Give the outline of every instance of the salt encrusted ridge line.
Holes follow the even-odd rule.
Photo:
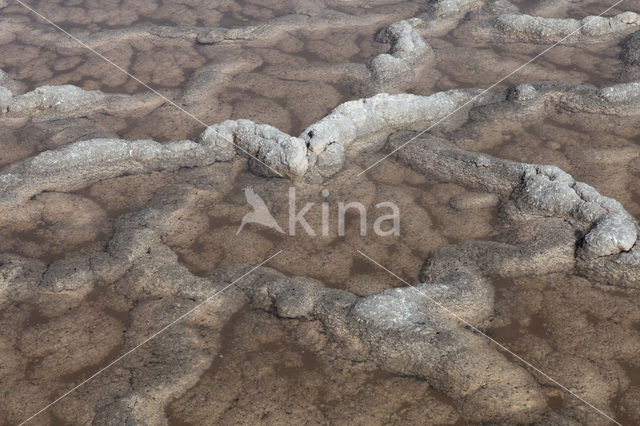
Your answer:
[[[363,82],[361,91],[365,94],[374,94],[386,91],[405,91],[411,84],[415,78],[418,71],[431,64],[435,61],[435,51],[422,37],[415,28],[425,22],[421,19],[414,18],[394,23],[379,32],[376,36],[376,41],[390,44],[390,52],[377,55],[366,65],[370,74],[369,78]]]
[[[162,38],[183,40],[190,43],[209,44],[238,41],[253,41],[260,42],[272,38],[276,38],[289,31],[319,27],[326,28],[339,28],[347,26],[367,26],[385,21],[385,15],[380,14],[363,16],[358,16],[332,10],[313,15],[295,13],[272,18],[258,24],[234,28],[182,26],[143,26],[128,28],[110,29],[91,34],[83,33],[74,33],[75,37],[91,48],[95,49],[119,42],[130,42],[142,39],[155,39]],[[23,34],[17,34],[20,40],[30,44],[38,40],[40,45],[45,44],[67,48],[79,47],[77,42],[59,34],[36,30],[31,33]],[[25,24],[15,19],[6,19],[4,29],[9,32],[14,28]]]
[[[27,117],[39,115],[72,117],[79,114],[85,114],[89,111],[94,112],[106,112],[124,114],[130,111],[157,107],[165,101],[161,98],[152,93],[136,95],[111,94],[96,90],[85,90],[73,85],[62,85],[58,86],[46,85],[20,95],[15,95],[6,88],[0,86],[0,115],[5,115],[10,118]]]
[[[481,337],[466,329],[426,298],[430,297],[440,301],[454,313],[478,325],[485,324],[493,310],[493,288],[477,271],[461,265],[457,273],[434,282],[417,285],[415,289],[408,287],[388,290],[370,296],[360,297],[345,291],[327,288],[320,282],[304,277],[289,277],[263,267],[211,301],[222,308],[215,321],[220,324],[245,303],[256,309],[263,309],[281,318],[318,320],[336,343],[342,356],[372,363],[389,372],[426,378],[453,399],[460,402],[464,413],[468,418],[523,421],[544,411],[545,400],[539,386],[526,370],[508,360]],[[90,253],[53,262],[40,274],[23,274],[20,269],[39,270],[41,262],[13,256],[0,262],[0,276],[7,277],[0,305],[20,300],[29,291],[66,291],[89,292],[98,282],[113,285],[137,303],[131,315],[134,319],[150,297],[162,297],[196,301],[202,300],[232,280],[246,272],[249,268],[239,267],[214,272],[207,277],[196,277],[180,264],[176,255],[163,241],[177,223],[175,216],[182,216],[197,205],[194,189],[186,187],[158,192],[144,210],[119,217],[115,231],[104,252]],[[132,417],[149,415],[148,411],[166,403],[172,398],[153,387],[133,386],[116,403],[97,406],[97,418],[116,418],[126,401],[132,398],[149,403],[133,410]],[[166,369],[161,379],[191,382],[208,367],[200,360],[193,369]],[[510,390],[496,403],[499,409],[484,403],[487,393],[506,388]],[[135,344],[136,330],[142,325],[145,332],[149,325],[134,322],[127,333],[127,348]],[[199,346],[197,341],[183,349]],[[151,286],[155,293],[148,294]],[[487,368],[477,368],[479,363]],[[518,386],[506,386],[515,382]]]
[[[640,15],[633,12],[624,12],[613,17],[589,16],[579,20],[568,18],[549,18],[537,17],[525,14],[506,14],[496,17],[493,21],[493,26],[502,32],[520,37],[539,40],[559,41],[565,39],[569,41],[586,40],[599,40],[618,34],[627,34],[636,30],[640,29]]]
[[[17,205],[44,191],[67,191],[80,189],[97,180],[151,170],[176,170],[182,167],[201,166],[232,159],[236,154],[236,145],[284,175],[293,179],[330,177],[343,167],[347,150],[352,156],[362,150],[380,148],[388,135],[399,130],[423,127],[439,120],[477,96],[478,90],[468,89],[442,92],[429,96],[379,94],[373,97],[344,103],[327,116],[305,130],[300,138],[293,137],[271,126],[246,120],[229,120],[206,129],[197,141],[179,141],[162,144],[152,141],[128,141],[113,139],[100,139],[77,142],[56,150],[46,151],[22,162],[0,176],[0,207],[7,208]],[[582,223],[587,231],[578,254],[590,258],[615,255],[631,250],[637,240],[638,224],[617,201],[600,195],[595,189],[575,181],[566,173],[555,167],[510,162],[472,152],[461,150],[438,141],[431,153],[418,161],[426,161],[423,171],[449,181],[460,181],[466,185],[481,186],[487,191],[513,193],[517,187],[523,204],[556,217],[571,218]],[[580,110],[613,112],[622,107],[633,110],[640,99],[640,83],[627,83],[598,90],[586,89],[580,86],[562,87],[564,95],[557,99],[558,87],[544,83],[533,85],[519,85],[509,90],[507,102],[538,104],[548,98]],[[250,161],[251,168],[259,174],[270,175],[270,171],[256,161]]]
[[[397,95],[380,94],[371,98],[344,103],[328,116],[330,123],[340,119],[344,126],[332,141],[325,121],[320,120],[318,128],[313,125],[305,131],[305,137],[297,138],[290,136],[270,125],[254,123],[248,120],[229,120],[206,129],[196,142],[185,140],[163,144],[148,140],[128,141],[116,139],[97,139],[76,142],[57,149],[43,152],[17,164],[9,171],[0,175],[0,187],[3,193],[0,197],[0,207],[18,204],[42,191],[77,189],[87,185],[94,179],[114,177],[124,173],[138,173],[142,170],[172,170],[230,160],[237,153],[232,141],[247,150],[284,175],[291,178],[301,178],[309,171],[308,159],[312,159],[311,167],[315,165],[317,155],[326,153],[330,146],[342,147],[351,145],[359,138],[368,138],[375,133],[378,143],[393,131],[437,120],[469,98],[476,91],[449,91],[425,97],[405,94]],[[344,164],[344,156],[340,156],[330,165],[334,175]]]

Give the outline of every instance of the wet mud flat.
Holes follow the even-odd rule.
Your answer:
[[[107,11],[93,2],[28,4],[158,91],[154,94],[13,2],[3,9],[1,76],[0,241],[2,383],[6,384],[0,415],[6,424],[21,423],[78,384],[83,385],[29,421],[35,424],[367,423],[506,424],[633,424],[639,422],[640,256],[638,251],[640,106],[640,22],[636,5],[622,4],[597,21],[584,18],[604,11],[610,5],[587,0],[580,2],[457,1],[349,3],[337,2],[223,2],[213,8],[197,4],[169,5],[135,1]],[[248,193],[257,193],[283,232],[252,222],[240,228],[251,207]],[[379,203],[393,203],[400,212],[400,235],[376,235],[373,221],[387,212]],[[305,216],[313,236],[298,222],[293,236],[288,228],[293,188],[296,212],[313,202]],[[567,38],[521,71],[483,91],[563,37]],[[338,203],[362,205],[347,212],[340,232]]]

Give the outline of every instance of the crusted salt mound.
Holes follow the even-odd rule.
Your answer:
[[[67,113],[98,105],[104,102],[105,94],[99,91],[86,91],[78,87],[70,85],[64,85],[62,86],[42,86],[30,92],[15,98],[9,107],[9,111],[11,115],[24,115],[44,111],[50,111],[56,113]]]
[[[371,74],[370,81],[364,82],[362,92],[367,93],[380,93],[381,91],[402,90],[412,82],[415,77],[415,71],[434,61],[435,55],[433,50],[414,28],[423,21],[415,18],[394,23],[379,33],[376,38],[379,42],[389,43],[391,47],[389,53],[376,55],[367,66]]]
[[[277,172],[282,175],[292,177],[301,177],[307,172],[308,166],[306,145],[302,139],[290,136],[269,125],[263,124],[257,124],[249,120],[240,119],[240,120],[228,120],[216,125],[210,126],[200,135],[199,140],[204,147],[224,151],[223,156],[233,156],[236,146],[239,153],[244,153],[256,158],[262,162],[254,161],[251,168],[261,174],[269,176]],[[229,141],[233,141],[234,145]]]
[[[0,204],[4,207],[22,203],[34,195],[46,191],[73,191],[104,178],[114,177],[123,174],[135,174],[153,170],[175,170],[179,168],[210,164],[216,161],[227,160],[234,153],[211,145],[206,146],[190,141],[178,141],[165,144],[147,140],[135,141],[127,141],[116,139],[96,139],[73,143],[56,150],[46,151],[26,160],[10,171],[0,175],[0,186],[2,193]]]
[[[630,220],[619,214],[609,213],[600,217],[595,224],[592,230],[585,236],[583,244],[581,248],[585,256],[596,257],[607,256],[624,252],[628,252],[636,244],[638,232],[636,224]]]
[[[419,96],[407,94],[390,95],[380,94],[369,98],[346,102],[337,107],[327,116],[307,128],[301,136],[309,147],[309,161],[311,166],[315,166],[321,176],[330,176],[341,168],[344,161],[343,152],[348,149],[355,153],[362,149],[380,144],[391,133],[400,129],[422,126],[428,126],[445,117],[471,100],[481,92],[472,88],[471,90],[455,90],[437,93],[430,96]],[[341,147],[332,147],[337,144]]]
[[[626,12],[610,18],[594,16],[588,16],[581,20],[536,17],[524,14],[509,14],[498,16],[493,22],[494,27],[503,32],[527,38],[554,41],[566,39],[575,40],[579,39],[594,40],[605,38],[615,34],[624,34],[637,30],[640,26],[640,16],[633,12]]]
[[[640,82],[632,82],[630,83],[624,83],[600,89],[597,94],[608,102],[621,104],[640,101]]]
[[[21,117],[39,114],[72,116],[76,114],[86,114],[87,112],[116,111],[120,114],[124,114],[128,111],[132,111],[142,108],[151,108],[156,107],[162,103],[163,99],[153,94],[134,95],[107,94],[95,90],[87,91],[72,85],[63,85],[61,86],[41,86],[30,92],[9,98],[7,104],[7,116],[12,117]]]

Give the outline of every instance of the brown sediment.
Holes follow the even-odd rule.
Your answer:
[[[436,37],[430,40],[437,52],[442,51],[443,58],[436,64],[436,68],[442,76],[433,87],[433,91],[449,90],[456,88],[488,87],[500,80],[500,87],[507,87],[522,81],[549,80],[562,80],[570,76],[571,81],[599,86],[608,84],[616,79],[622,66],[617,59],[620,49],[616,42],[610,42],[608,48],[584,46],[558,46],[524,68],[516,75],[510,76],[504,80],[511,72],[545,50],[545,46],[532,46],[528,44],[520,43],[493,44],[489,46],[480,46],[477,40],[456,37],[457,33],[440,39]],[[582,58],[588,56],[594,61],[572,61],[568,58]],[[482,75],[474,75],[472,72],[482,66]],[[464,52],[469,52],[472,60],[464,56]],[[484,65],[482,61],[486,61],[493,66]]]
[[[640,366],[635,366],[625,362],[621,362],[621,366],[622,365],[630,382],[630,386],[640,386]]]
[[[224,418],[234,413],[223,413],[217,408],[219,399],[230,399],[242,411],[246,410],[247,403],[259,404],[258,413],[247,414],[263,421],[275,418],[292,418],[301,409],[307,412],[308,418],[336,417],[346,404],[366,407],[366,399],[359,396],[363,391],[378,398],[380,391],[376,390],[390,381],[404,384],[405,389],[420,389],[427,401],[432,400],[432,405],[449,406],[452,402],[443,395],[429,388],[428,384],[419,382],[409,378],[399,378],[382,370],[362,370],[357,364],[343,363],[337,370],[327,369],[328,360],[323,357],[319,359],[309,351],[274,329],[271,321],[265,321],[262,326],[266,331],[257,331],[254,339],[259,340],[248,350],[241,350],[246,346],[244,333],[249,332],[244,323],[236,324],[234,342],[221,360],[226,368],[208,371],[188,394],[197,394],[202,389],[209,389],[199,408],[182,398],[174,401],[168,411],[171,424],[193,424],[200,415],[195,411],[202,411],[203,406],[211,406],[213,418]],[[238,387],[245,387],[236,375],[245,376],[243,369],[257,369],[261,372],[259,381],[272,380],[276,387],[267,394],[257,393],[254,400],[247,400]],[[394,406],[390,416],[400,418],[420,410],[415,402],[406,400]],[[276,401],[281,401],[289,407],[279,414],[274,414]],[[251,317],[265,318],[263,314],[255,313],[246,314],[244,322],[249,322]],[[224,394],[211,393],[217,389],[227,389]],[[323,375],[330,375],[332,380],[318,380]],[[449,416],[453,423],[457,416]],[[447,419],[446,414],[441,419]]]
[[[318,361],[312,352],[306,351],[302,347],[296,346],[285,340],[280,340],[278,341],[266,343],[259,347],[255,354],[257,357],[264,352],[276,352],[286,348],[299,354],[302,365],[298,366],[291,366],[284,362],[275,367],[275,371],[276,375],[286,378],[299,378],[308,372],[317,370],[320,366]]]
[[[371,274],[377,272],[376,266],[362,258],[362,256],[354,255],[354,259],[350,271],[352,276],[355,275],[364,275]]]
[[[544,338],[547,334],[544,321],[544,317],[538,313],[536,314],[532,314],[529,319],[528,332],[535,336],[540,338]]]
[[[521,325],[516,321],[502,327],[498,327],[488,330],[488,334],[496,340],[500,342],[505,345],[510,345],[517,341],[522,335],[521,329]]]
[[[8,237],[17,242],[14,251],[17,253],[38,259],[46,263],[51,263],[57,260],[63,259],[86,249],[106,244],[109,238],[109,234],[105,232],[98,233],[93,239],[85,241],[79,244],[69,245],[61,249],[43,233],[44,228],[18,232]],[[21,246],[30,248],[24,251],[20,248]],[[52,246],[47,247],[48,243]]]
[[[307,202],[317,203],[307,220],[319,234],[319,192],[326,187],[331,193],[330,235],[312,239],[298,226],[295,238],[250,223],[236,236],[243,215],[250,211],[241,190],[250,185],[265,199],[279,224],[287,231],[287,181],[255,177],[240,158],[232,164],[155,171],[100,180],[72,193],[97,204],[109,223],[134,224],[140,211],[165,207],[152,202],[155,192],[178,193],[178,187],[188,186],[196,195],[164,223],[165,231],[126,275],[107,285],[94,276],[83,288],[45,296],[30,288],[33,298],[18,307],[22,317],[2,316],[3,326],[17,336],[26,329],[42,328],[65,313],[89,308],[114,320],[126,335],[160,323],[133,323],[163,299],[170,305],[196,300],[189,271],[200,286],[211,273],[235,263],[257,264],[280,248],[287,254],[271,264],[290,277],[305,275],[362,297],[405,285],[355,252],[359,248],[414,285],[425,259],[435,251],[466,242],[529,244],[537,235],[531,224],[514,223],[506,199],[474,209],[464,203],[485,192],[426,178],[401,161],[389,158],[361,178],[354,176],[382,155],[375,149],[347,159],[343,170],[324,183],[298,183],[298,209]],[[349,421],[367,416],[365,421],[377,422],[465,424],[463,404],[435,390],[425,381],[334,356],[340,350],[317,342],[325,334],[304,329],[315,326],[311,320],[282,317],[243,305],[226,319],[220,329],[205,322],[182,331],[196,334],[185,346],[190,354],[205,353],[202,364],[194,361],[197,380],[185,373],[151,379],[170,387],[184,377],[191,378],[172,387],[170,402],[156,411],[166,413],[170,424],[197,424],[206,421],[322,422]],[[393,21],[418,15],[425,5],[415,1],[366,8],[355,5],[330,6],[355,16],[389,13],[375,23],[327,30],[299,29],[271,39],[230,40],[204,45],[183,38],[123,39],[98,49],[172,99],[178,99],[183,88],[197,78],[197,71],[214,63],[244,62],[221,72],[221,81],[203,85],[212,92],[177,102],[206,123],[245,118],[270,124],[295,137],[344,101],[360,98],[359,85],[369,77],[366,62],[390,49],[373,35]],[[637,367],[628,361],[637,353],[640,320],[633,308],[639,300],[635,290],[615,290],[602,280],[583,278],[569,270],[552,276],[528,272],[522,277],[487,273],[495,294],[495,314],[487,333],[570,388],[581,389],[594,404],[604,407],[627,389],[612,390],[612,359],[621,364],[630,387],[639,387]],[[637,117],[577,111],[574,105],[528,121],[508,113],[489,122],[477,120],[450,138],[461,147],[520,162],[554,164],[620,202],[637,218],[640,213],[640,192],[634,190],[634,163],[639,154]],[[479,38],[474,31],[488,19],[478,8],[447,32],[435,21],[415,28],[435,50],[435,59],[400,90],[422,95],[448,89],[488,86],[546,47],[507,38]],[[101,70],[106,66],[80,49],[66,47],[56,51],[20,41],[4,43],[8,53],[0,66],[32,89],[40,85],[72,83],[85,88],[140,96],[145,90],[127,77]],[[239,28],[288,14],[289,2],[272,8],[246,2],[233,2],[203,11],[181,4],[136,15],[103,17],[86,4],[94,23],[84,27],[76,9],[61,25],[77,33],[150,25]],[[500,87],[533,80],[563,80],[603,87],[613,84],[621,70],[619,39],[594,43],[576,43],[559,46]],[[121,263],[110,227],[77,244],[63,239],[53,249],[42,235],[54,225],[47,223],[2,235],[14,243],[12,252],[49,263],[76,255],[91,255],[90,274],[116,274],[93,267],[106,264],[104,256]],[[204,127],[166,104],[139,115],[119,117],[87,111],[84,119],[124,138],[160,140],[195,139]],[[336,235],[336,201],[366,203],[370,230],[376,201],[394,201],[403,213],[400,237],[386,240],[358,236],[359,215],[346,215],[347,236]],[[36,379],[57,392],[84,379],[117,357],[125,347],[124,341],[75,371],[42,371],[43,355],[29,356],[23,364],[9,364],[15,373],[11,387]],[[22,158],[81,139],[88,132],[77,130],[80,118],[70,117],[55,143],[28,120],[17,137],[2,142],[8,156],[0,159],[5,174]],[[579,404],[533,373],[543,387],[547,415],[563,416],[572,421],[590,423],[596,418],[572,410]],[[80,416],[67,408],[51,412],[51,422],[87,422],[108,403],[83,394],[74,402],[90,408]],[[583,2],[561,12],[562,17],[582,18],[609,7],[599,2]],[[1,407],[5,417],[18,423],[41,403],[31,401],[26,409],[9,401]],[[620,402],[609,409],[630,424],[639,419]],[[142,362],[127,369],[131,383],[143,383]],[[69,8],[54,3],[41,11],[55,19]],[[30,118],[46,128],[61,119],[35,115]],[[514,2],[525,13],[536,13],[538,2]],[[2,11],[12,18],[25,13],[15,3]],[[41,344],[55,359],[56,348],[49,340]],[[121,394],[146,397],[133,385]],[[31,18],[23,26],[49,31]],[[9,347],[6,359],[12,362],[20,357]],[[539,10],[546,17],[560,12],[552,8]],[[154,355],[167,356],[167,348],[156,347]],[[107,393],[119,387],[107,381],[103,388]],[[37,265],[19,266],[38,275]],[[181,360],[172,359],[166,365],[180,368]],[[162,260],[154,260],[155,250],[164,250]],[[521,265],[500,265],[509,273]],[[171,288],[176,275],[186,280]],[[47,392],[33,390],[30,394],[47,396]],[[542,418],[552,424],[560,418]],[[496,90],[496,103],[503,102]]]
[[[232,339],[234,338],[234,327],[242,316],[249,311],[250,307],[246,305],[239,310],[235,312],[223,326],[220,333],[220,348],[217,353],[213,355],[211,364],[208,370],[204,374],[214,377],[220,369],[225,368],[225,363],[229,360],[232,355],[231,350]],[[167,405],[167,409],[169,420],[173,417],[170,413],[170,409],[171,405]]]
[[[222,206],[212,204],[208,213],[208,232],[203,233],[193,241],[193,245],[184,247],[174,247],[180,254],[180,259],[199,275],[239,260],[236,255],[221,260],[219,240],[224,240],[226,249],[231,252],[246,245],[249,240],[254,253],[252,257],[242,257],[246,263],[256,262],[272,248],[291,247],[305,247],[306,254],[304,262],[311,262],[319,268],[305,268],[296,261],[291,264],[287,262],[277,263],[278,269],[286,273],[298,273],[314,277],[339,288],[345,288],[345,282],[368,275],[349,265],[360,264],[355,248],[362,247],[356,241],[373,244],[377,239],[372,227],[373,222],[382,213],[373,207],[374,202],[367,202],[367,236],[359,236],[361,216],[356,211],[347,210],[345,217],[345,236],[338,235],[338,202],[346,203],[358,200],[358,192],[351,193],[345,188],[325,199],[319,195],[324,186],[297,187],[296,212],[300,211],[306,203],[315,203],[305,218],[317,236],[312,238],[298,223],[295,236],[287,236],[276,231],[252,224],[247,224],[237,236],[242,217],[251,211],[247,206],[242,190],[247,186],[260,187],[259,180],[244,171],[236,181],[233,188],[222,200]],[[400,236],[390,237],[388,253],[407,266],[406,280],[414,281],[423,256],[430,250],[448,241],[461,241],[472,237],[485,237],[490,234],[497,213],[494,208],[485,208],[482,215],[463,211],[457,212],[447,204],[453,195],[465,194],[464,189],[451,185],[437,185],[422,179],[411,177],[406,189],[399,193],[383,183],[392,175],[377,174],[374,178],[378,182],[381,193],[377,200],[395,202],[403,210],[411,212],[400,222]],[[261,195],[268,200],[270,211],[285,232],[289,232],[288,220],[289,208],[288,185],[284,182],[272,182]],[[328,202],[329,212],[329,234],[322,235],[321,202]],[[384,280],[391,288],[399,285],[394,278],[383,274],[376,274],[376,280]],[[401,168],[393,159],[385,167],[390,174],[401,172]],[[344,265],[345,269],[335,276],[337,265]],[[374,269],[365,268],[372,272],[382,272]],[[374,199],[373,191],[367,198]],[[224,211],[227,216],[219,216]]]
[[[71,373],[59,376],[58,380],[67,385],[72,386],[76,386],[92,376],[102,368],[108,365],[121,356],[123,347],[122,345],[113,348],[110,353],[106,355],[103,359],[96,361],[93,365],[89,365]]]
[[[28,328],[33,327],[44,324],[48,321],[48,318],[45,314],[44,316],[36,306],[30,312],[28,317],[23,324],[23,328]]]
[[[91,305],[117,320],[122,324],[124,328],[128,327],[130,322],[129,309],[123,309],[122,303],[116,302],[113,287],[105,284],[106,283],[96,283],[93,288],[85,297],[85,302]]]

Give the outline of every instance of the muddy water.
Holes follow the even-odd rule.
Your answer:
[[[384,407],[385,417],[408,421],[415,420],[421,404],[440,405],[443,409],[439,417],[426,419],[434,424],[466,424],[463,420],[457,419],[451,412],[451,401],[441,393],[429,388],[425,383],[408,378],[399,378],[380,370],[363,368],[345,363],[337,368],[331,366],[332,360],[323,355],[316,355],[289,338],[285,327],[279,326],[264,313],[253,311],[238,311],[225,326],[223,333],[226,342],[211,367],[187,393],[188,403],[182,398],[175,400],[166,408],[170,426],[197,424],[204,418],[216,418],[223,422],[247,421],[265,423],[277,423],[299,421],[315,423],[324,421],[340,422],[356,413],[359,419],[368,418],[375,419],[380,408],[370,405],[372,400]],[[393,391],[402,389],[401,393],[414,392],[421,394],[420,400],[400,395],[394,402],[384,401]],[[246,341],[247,323],[255,322],[258,317],[261,321],[261,330],[254,330],[252,339]],[[256,387],[242,381],[250,371],[260,377]],[[234,409],[223,413],[224,405],[220,401],[233,400]],[[198,395],[202,396],[195,404],[192,398]],[[304,411],[304,420],[299,416]]]
[[[484,152],[513,161],[555,165],[570,173],[575,179],[593,185],[600,193],[619,200],[630,213],[640,218],[640,203],[635,189],[637,178],[635,172],[639,154],[640,128],[635,120],[619,117],[560,113],[520,127],[508,125],[508,130],[501,130],[504,136],[502,140],[488,138],[483,141],[478,141],[472,149]],[[502,124],[498,121],[495,126],[500,129]]]
[[[353,161],[326,186],[298,185],[297,211],[309,201],[316,204],[307,216],[311,228],[321,234],[321,203],[329,203],[329,234],[311,238],[299,226],[295,237],[250,224],[236,235],[244,214],[250,212],[242,191],[249,185],[264,198],[278,223],[287,231],[289,182],[256,178],[241,160],[232,186],[216,203],[200,208],[207,228],[189,244],[171,245],[182,263],[201,277],[220,267],[234,263],[257,264],[279,249],[288,253],[268,265],[288,274],[312,276],[331,286],[366,295],[403,284],[356,253],[358,248],[413,284],[424,259],[436,247],[471,239],[492,239],[499,224],[497,206],[480,211],[461,211],[451,208],[450,198],[470,193],[465,188],[428,181],[389,158],[360,179],[353,176],[379,157],[374,153]],[[442,415],[432,423],[465,424],[450,401],[420,380],[349,366],[336,372],[330,354],[317,354],[289,338],[281,325],[259,312],[243,310],[232,316],[223,329],[222,347],[199,382],[166,408],[172,424],[201,424],[208,418],[266,421],[340,420],[347,412],[355,419],[373,410],[372,423],[389,419],[420,422],[420,405],[437,404]],[[268,123],[295,135],[343,101],[356,98],[353,77],[316,71],[342,64],[362,65],[388,47],[373,40],[375,32],[390,22],[413,16],[423,7],[418,1],[399,4],[375,7],[335,6],[338,10],[353,14],[388,13],[388,18],[375,25],[335,32],[302,31],[286,35],[271,46],[250,46],[135,45],[122,51],[105,49],[103,53],[152,86],[176,94],[198,69],[240,53],[255,63],[249,70],[230,77],[202,118],[210,123],[238,117]],[[488,331],[491,336],[539,366],[546,354],[556,351],[601,361],[612,371],[618,362],[630,387],[640,387],[640,367],[620,351],[638,344],[640,320],[629,306],[638,306],[638,294],[630,291],[610,292],[571,276],[543,276],[514,281],[491,277],[496,289],[496,318]],[[556,165],[622,202],[629,211],[640,217],[640,195],[632,169],[640,138],[637,122],[608,117],[591,122],[565,114],[513,130],[487,135],[483,146],[468,147],[513,160]],[[38,229],[6,234],[3,250],[50,262],[84,250],[101,250],[110,237],[111,223],[124,213],[141,209],[157,188],[177,182],[190,182],[187,170],[171,174],[156,173],[143,177],[120,177],[76,192],[102,210],[101,232],[79,240],[62,231],[46,234],[50,221]],[[535,45],[479,42],[462,28],[429,38],[438,58],[433,70],[427,70],[408,91],[419,95],[459,87],[486,87],[547,47]],[[103,17],[95,2],[87,1],[73,8],[61,3],[39,4],[37,8],[70,31],[96,31],[140,25],[179,25],[240,27],[290,13],[293,6],[288,2],[273,6],[249,2],[228,2],[205,12],[192,7],[159,8],[151,2],[138,2],[141,10],[133,16]],[[117,93],[142,93],[144,89],[80,49],[51,49],[10,41],[0,60],[0,67],[32,89],[43,84],[70,84]],[[502,84],[549,79],[602,86],[614,82],[620,71],[617,41],[559,47]],[[196,136],[202,129],[180,113],[163,111],[126,121],[117,131],[121,137],[167,140]],[[78,383],[119,355],[123,345],[116,343],[105,354],[83,367],[63,375],[53,370],[49,379],[60,392]],[[99,286],[80,304],[104,313],[126,330],[131,304],[117,302],[117,309],[108,305],[115,297]],[[398,204],[401,214],[400,236],[378,237],[372,231],[372,223],[380,214],[374,205],[382,200]],[[561,12],[538,10],[538,1],[515,2],[526,12],[577,18],[601,12],[610,5],[586,0]],[[346,214],[346,235],[338,235],[338,202],[361,201],[367,208],[367,236],[359,235],[360,215]],[[14,323],[3,316],[7,327],[27,329],[46,326],[50,318],[35,307],[23,307],[26,321]],[[571,404],[568,396],[551,387],[545,390],[552,412]],[[14,4],[3,10],[3,16],[22,16],[45,31],[52,31]],[[254,336],[240,326],[257,319],[266,328],[253,345]],[[28,381],[43,359],[34,357],[21,367]],[[264,379],[246,378],[241,372],[249,366],[256,367]],[[623,419],[629,418],[613,400],[611,408]],[[606,308],[614,306],[619,318],[607,319]],[[638,7],[625,1],[625,11]],[[329,199],[321,196],[322,189],[329,189]],[[380,414],[371,407],[376,404],[384,408]],[[53,413],[53,423],[65,421]],[[96,18],[88,25],[85,13]],[[300,71],[285,76],[286,68]],[[277,417],[280,410],[292,417]]]
[[[382,289],[402,285],[398,280],[379,269],[366,266],[356,249],[361,248],[371,256],[395,264],[397,273],[410,282],[414,282],[422,262],[430,250],[445,244],[472,239],[488,239],[492,237],[497,219],[497,206],[475,211],[456,211],[449,204],[450,198],[472,193],[456,185],[445,185],[432,182],[400,165],[393,159],[367,178],[361,179],[356,188],[332,185],[300,185],[295,188],[295,199],[291,195],[289,182],[273,181],[267,184],[249,172],[240,173],[233,188],[221,201],[202,212],[208,216],[208,232],[201,234],[189,247],[174,247],[182,262],[198,275],[204,275],[222,266],[239,262],[252,263],[280,248],[289,253],[281,259],[274,259],[272,266],[288,274],[309,276],[319,279],[333,287],[342,288],[361,294],[370,294]],[[248,224],[240,230],[242,217],[249,212],[243,190],[249,186],[264,198],[272,214],[285,233],[254,224]],[[382,236],[375,233],[374,224],[377,219],[393,213],[391,209],[375,207],[379,202],[389,202],[397,206],[401,216],[397,235]],[[289,224],[290,208],[298,214],[308,202],[312,204],[304,218],[310,227],[308,231],[299,223],[292,229]],[[340,215],[339,204],[345,205],[351,202],[363,203],[365,215],[353,208]],[[335,178],[339,181],[349,179],[357,170],[347,168]],[[390,219],[381,223],[382,231],[391,231],[394,222]],[[344,220],[344,232],[340,231],[340,220]],[[322,190],[329,191],[328,197],[323,197]],[[323,216],[324,207],[328,214]]]
[[[473,87],[486,88],[500,81],[499,87],[507,87],[525,81],[553,80],[592,84],[598,86],[608,85],[617,78],[621,70],[618,58],[620,50],[617,41],[600,43],[596,46],[585,44],[575,46],[569,45],[560,45],[524,67],[516,74],[509,76],[511,72],[523,65],[546,50],[549,46],[528,44],[510,41],[502,44],[491,44],[481,43],[467,32],[457,29],[442,37],[431,38],[430,42],[440,57],[435,66],[438,73],[437,78],[431,80],[432,88],[422,87],[413,90],[417,94],[428,94],[434,91]]]

